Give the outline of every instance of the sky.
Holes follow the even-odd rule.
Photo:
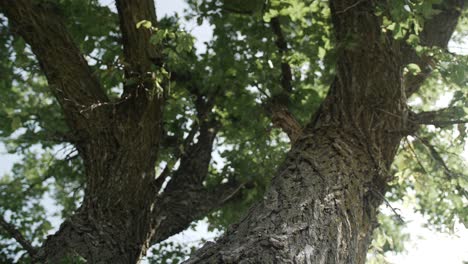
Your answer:
[[[454,234],[448,234],[436,232],[423,227],[425,220],[423,216],[414,212],[414,208],[409,205],[397,205],[396,207],[400,209],[401,215],[407,223],[406,231],[411,234],[411,239],[406,245],[406,253],[395,255],[389,255],[388,260],[396,264],[413,264],[417,263],[434,264],[461,264],[465,261],[468,261],[468,229],[461,224],[456,225]],[[204,221],[199,221],[195,230],[188,230],[181,233],[170,238],[171,241],[186,243],[195,243],[202,239],[213,240],[219,233],[207,232],[207,223]],[[199,27],[194,20],[185,24],[186,29],[192,33],[197,39],[196,45],[198,51],[203,51],[205,48],[203,43],[209,41],[212,35],[212,28],[205,22]],[[165,15],[172,15],[176,12],[181,14],[187,6],[183,0],[160,0],[156,2],[156,8],[158,17],[162,17]],[[13,163],[20,161],[21,157],[19,155],[7,153],[4,145],[0,142],[0,177],[11,170]],[[114,0],[100,0],[101,3],[110,7],[114,10]],[[454,50],[464,51],[468,50],[468,45],[466,42],[463,46],[458,45]],[[468,150],[466,145],[465,148],[464,157],[468,161]],[[443,99],[440,104],[441,106],[445,103]],[[58,222],[57,218],[54,222]]]

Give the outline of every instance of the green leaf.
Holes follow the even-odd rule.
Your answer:
[[[411,74],[416,75],[421,72],[421,70],[419,66],[419,65],[412,63],[410,64],[408,64],[407,67],[408,70]]]
[[[136,27],[138,30],[141,26],[142,27],[149,29],[152,27],[152,22],[147,20],[143,20],[139,21],[136,25]]]
[[[323,47],[319,47],[318,50],[318,56],[320,59],[324,59],[325,55],[326,55],[326,51]]]

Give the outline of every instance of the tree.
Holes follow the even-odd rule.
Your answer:
[[[117,14],[94,0],[70,1],[0,0],[1,25],[1,97],[1,135],[11,150],[25,154],[25,160],[14,167],[12,175],[3,176],[0,187],[3,237],[14,238],[21,248],[4,239],[7,247],[0,252],[5,263],[23,249],[27,252],[22,261],[49,263],[75,262],[80,259],[92,263],[137,263],[149,247],[187,228],[192,221],[208,216],[212,226],[223,227],[232,224],[216,243],[209,243],[193,254],[187,263],[364,263],[377,224],[378,208],[386,199],[397,200],[415,191],[420,211],[432,217],[432,224],[449,226],[458,220],[467,223],[467,180],[459,154],[463,147],[466,133],[466,57],[448,52],[447,44],[455,30],[458,39],[464,39],[466,20],[457,26],[460,17],[466,16],[462,0],[428,1],[352,1],[348,0],[314,1],[190,1],[187,17],[213,25],[214,37],[202,53],[195,52],[193,37],[181,28],[178,15],[157,19],[153,0],[116,0]],[[51,225],[45,218],[41,198],[51,193],[63,208],[62,215],[65,220],[55,234],[44,238]],[[453,95],[448,108],[430,109],[430,104],[444,92]],[[52,155],[60,144],[74,150],[63,155]],[[420,105],[408,105],[409,98],[418,98]],[[45,150],[37,154],[37,143]]]

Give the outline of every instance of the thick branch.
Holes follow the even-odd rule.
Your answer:
[[[243,184],[233,183],[229,183],[218,186],[214,190],[209,190],[201,186],[197,187],[192,185],[185,186],[179,190],[170,192],[172,193],[166,195],[159,205],[159,209],[163,212],[158,217],[163,220],[158,223],[156,227],[156,233],[153,239],[152,243],[156,243],[164,240],[171,236],[180,232],[188,228],[193,221],[201,219],[209,213],[219,208],[238,194],[243,187]]]
[[[279,55],[281,59],[281,81],[282,91],[280,94],[273,97],[267,107],[272,117],[272,121],[274,125],[281,128],[290,138],[291,142],[295,142],[302,133],[302,127],[288,109],[289,100],[289,96],[292,91],[292,73],[290,65],[284,58],[288,50],[287,44],[281,26],[280,21],[278,17],[271,18],[270,25],[276,37],[275,43],[278,49]]]
[[[194,122],[192,125],[191,129],[181,145],[175,144],[174,149],[173,156],[174,154],[175,159],[173,163],[175,163],[180,159],[181,159],[183,155],[193,141],[195,135],[198,131],[199,127],[198,123]],[[161,173],[155,181],[156,189],[160,190],[163,184],[170,175],[172,173],[173,165],[167,164],[163,171]]]
[[[172,235],[177,233],[187,228],[193,221],[201,218],[211,211],[218,208],[226,201],[230,199],[239,189],[239,185],[235,185],[231,184],[218,186],[215,190],[210,191],[203,186],[203,182],[208,174],[209,165],[212,157],[212,149],[215,138],[220,125],[211,111],[214,105],[214,99],[217,92],[208,96],[199,90],[197,86],[193,86],[189,89],[190,93],[196,97],[195,104],[197,111],[197,119],[192,126],[191,130],[181,146],[179,146],[175,152],[176,159],[180,160],[180,164],[176,171],[171,172],[171,167],[167,166],[156,180],[156,184],[159,189],[165,181],[167,177],[171,177],[170,181],[156,202],[158,206],[154,215],[156,228],[154,243],[161,241]],[[195,142],[194,137],[198,131],[199,134]]]
[[[123,62],[126,81],[125,80],[124,91],[122,95],[123,102],[118,107],[118,113],[119,117],[123,118],[122,122],[128,127],[142,127],[139,132],[143,141],[151,142],[149,145],[155,155],[158,151],[162,126],[162,119],[164,103],[164,90],[167,85],[167,78],[161,74],[162,62],[158,56],[161,53],[159,48],[151,44],[150,39],[152,35],[152,31],[157,21],[156,17],[155,4],[153,0],[117,0],[116,5],[119,17],[124,57]],[[144,26],[137,28],[137,24],[144,20],[152,23],[150,28]],[[127,137],[130,133],[124,133],[123,138]],[[126,140],[132,141],[134,138],[126,138]]]
[[[442,127],[450,125],[468,123],[468,119],[464,118],[463,110],[457,112],[458,108],[452,108],[444,108],[439,110],[422,112],[415,114],[411,114],[411,121],[416,124],[425,125],[433,125],[437,127]]]
[[[62,106],[69,124],[76,130],[87,128],[87,121],[91,112],[95,113],[95,111],[84,111],[87,109],[97,110],[95,108],[105,104],[108,100],[105,93],[101,88],[97,80],[92,76],[91,71],[76,45],[73,42],[72,38],[68,33],[61,17],[54,13],[53,9],[48,2],[43,4],[38,4],[34,5],[31,1],[25,0],[0,0],[0,11],[4,13],[8,18],[14,33],[21,35],[30,46],[37,57],[38,61],[48,80],[50,88]]]
[[[278,49],[281,60],[281,74],[282,72],[281,80],[281,84],[284,92],[288,93],[292,92],[292,73],[291,68],[288,62],[284,58],[288,50],[287,43],[281,28],[280,22],[278,17],[271,18],[270,24],[274,33],[276,37],[276,41],[275,43]]]
[[[189,146],[183,151],[179,168],[172,175],[171,179],[156,203],[158,207],[155,213],[156,231],[154,239],[155,243],[160,241],[187,228],[192,221],[199,219],[220,206],[236,192],[238,186],[224,185],[219,186],[213,191],[209,191],[203,186],[203,182],[208,174],[208,170],[211,159],[212,146],[217,132],[217,122],[204,122],[200,125],[200,132],[197,142]]]
[[[188,183],[195,186],[201,186],[208,172],[209,162],[210,164],[213,144],[218,130],[218,124],[215,120],[203,122],[200,126],[199,135],[196,142],[184,149],[180,161],[180,165],[176,172],[174,172],[171,180],[165,191],[169,192],[180,189]]]
[[[420,35],[420,45],[430,47],[438,47],[446,50],[449,41],[454,31],[464,5],[464,0],[446,0],[439,5],[435,5],[433,8],[440,12],[436,14],[431,18],[425,21],[423,29]],[[426,56],[419,57],[414,48],[407,44],[403,44],[402,49],[404,64],[415,63],[422,69],[421,73],[414,75],[410,74],[405,77],[405,84],[407,97],[417,91],[424,81],[429,75],[433,69],[434,64],[431,58]]]
[[[298,121],[292,114],[287,107],[287,106],[280,103],[276,103],[274,98],[273,102],[267,106],[269,112],[272,120],[273,125],[282,129],[288,136],[291,142],[294,143],[299,137],[302,133],[302,128]]]
[[[31,258],[35,258],[37,254],[37,250],[31,244],[21,233],[18,229],[15,228],[15,226],[9,223],[2,217],[0,217],[0,226],[13,238],[26,250],[31,257]]]
[[[126,71],[127,78],[134,77],[143,77],[144,74],[151,71],[151,67],[155,60],[158,60],[158,52],[155,46],[151,45],[150,40],[151,34],[151,30],[143,27],[139,28],[136,27],[137,23],[144,20],[150,21],[154,27],[156,24],[156,15],[154,1],[150,0],[132,1],[134,0],[117,0],[116,4],[120,20],[120,26],[122,34],[122,42],[124,51]]]
[[[161,53],[160,48],[151,44],[150,39],[157,22],[154,0],[117,0],[116,4],[119,16],[124,58],[124,65],[126,82],[122,96],[123,101],[118,110],[119,116],[124,118],[123,123],[127,123],[127,127],[143,127],[139,133],[144,133],[145,141],[150,141],[152,146],[153,152],[156,153],[159,147],[160,137],[162,130],[162,119],[164,104],[164,91],[168,84],[167,76],[163,76],[162,71],[163,64],[162,59],[158,57]],[[137,24],[144,20],[151,22],[152,27],[141,27],[137,28]]]

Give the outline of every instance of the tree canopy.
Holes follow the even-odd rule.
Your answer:
[[[0,179],[0,263],[31,262],[30,254],[42,245],[53,226],[45,204],[54,203],[59,209],[58,218],[70,219],[82,204],[87,190],[106,188],[87,178],[87,149],[81,144],[85,138],[105,135],[107,126],[116,131],[138,131],[138,127],[155,127],[150,134],[134,132],[113,136],[122,146],[128,143],[136,149],[158,145],[156,152],[139,159],[154,159],[155,180],[156,198],[150,195],[137,199],[155,199],[159,208],[175,208],[166,215],[175,221],[161,224],[162,232],[153,237],[151,243],[162,242],[151,250],[155,253],[150,263],[173,263],[186,257],[187,248],[163,242],[167,237],[188,228],[193,221],[207,218],[211,228],[223,230],[240,219],[255,202],[261,200],[292,145],[297,142],[323,103],[338,71],[337,61],[352,48],[364,48],[359,34],[341,34],[339,24],[333,16],[352,12],[364,2],[371,2],[381,36],[399,44],[398,52],[403,54],[402,80],[409,105],[407,118],[412,126],[402,130],[386,132],[403,135],[394,161],[387,173],[391,176],[386,191],[379,193],[387,204],[393,202],[412,203],[428,220],[428,227],[450,232],[458,221],[468,227],[468,180],[466,161],[462,156],[467,136],[468,105],[466,40],[468,36],[468,14],[461,1],[446,0],[410,1],[355,1],[343,9],[331,9],[329,1],[305,0],[234,1],[208,0],[187,0],[188,8],[184,13],[156,18],[144,0],[140,6],[132,6],[131,1],[117,1],[117,12],[96,0],[75,0],[19,1],[0,0],[0,139],[9,152],[21,155],[22,160]],[[379,221],[369,253],[369,261],[383,264],[385,251],[402,251],[408,235],[401,230],[405,223],[396,212],[389,215],[379,214]],[[186,21],[211,26],[214,36],[201,51],[195,48],[195,39]],[[121,182],[120,193],[136,192],[131,183]],[[376,97],[373,103],[376,107],[387,103]],[[119,119],[109,117],[112,111],[120,113]],[[92,119],[97,120],[91,130],[87,122]],[[134,13],[138,21],[126,21]],[[447,48],[446,41],[451,37],[452,44]],[[442,98],[446,106],[439,107]]]

